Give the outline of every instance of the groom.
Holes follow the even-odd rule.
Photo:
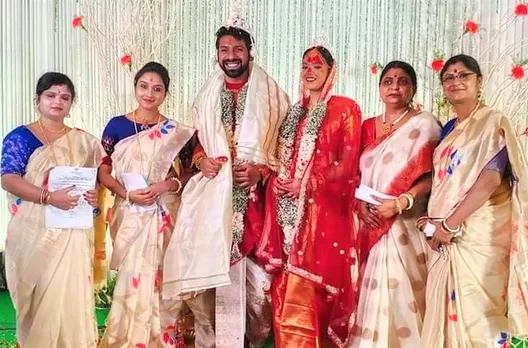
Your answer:
[[[254,250],[263,230],[263,187],[271,172],[276,170],[277,164],[275,157],[278,131],[289,107],[289,99],[274,80],[252,60],[255,56],[254,41],[251,30],[243,18],[235,14],[216,34],[218,69],[210,76],[197,97],[193,108],[195,127],[198,131],[199,144],[194,151],[193,162],[201,173],[190,180],[182,195],[182,204],[175,230],[165,258],[164,297],[171,297],[192,291],[198,292],[187,305],[195,315],[197,347],[219,347],[244,347],[244,339],[248,340],[251,346],[262,346],[271,329],[271,309],[267,292],[270,286],[270,278],[255,261]],[[216,340],[200,338],[200,325],[207,327],[216,327]]]

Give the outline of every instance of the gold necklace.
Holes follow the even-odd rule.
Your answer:
[[[383,133],[385,134],[391,131],[394,126],[399,122],[409,113],[410,109],[407,109],[404,113],[399,116],[395,121],[390,124],[387,124],[386,121],[386,115],[385,111],[382,115],[382,124],[383,122],[382,129]]]
[[[66,137],[68,144],[68,150],[69,164],[73,166],[73,156],[71,150],[71,145],[66,126],[63,126],[62,130],[54,133],[46,128],[40,119],[37,122],[39,126],[41,132],[44,138],[45,144],[49,147],[56,164],[58,167],[59,163],[55,153],[53,149],[53,145],[50,142],[46,134],[46,130],[47,131],[53,134],[61,134]]]
[[[475,107],[471,112],[467,118],[465,119],[468,119],[472,117],[479,109],[482,104],[479,102],[478,101]],[[455,126],[455,127],[459,125],[461,122],[458,115],[456,115]]]
[[[65,125],[58,131],[54,131],[47,128],[40,119],[38,121],[41,128],[45,130],[47,132],[53,134],[63,134],[67,133],[65,131],[66,128]]]
[[[141,126],[142,130],[146,130],[151,128],[147,119],[143,118],[141,118],[140,123],[141,121]],[[133,113],[134,123],[137,123],[136,118],[136,110],[135,109]],[[161,116],[158,112],[158,123],[159,125],[160,118]],[[136,135],[137,133],[137,125],[136,127]]]
[[[138,148],[141,149],[141,145],[137,136],[139,132],[138,133],[136,118],[136,110],[134,110],[133,114],[132,114],[134,122],[134,126]],[[153,149],[150,158],[151,159],[153,158],[155,151],[156,146],[157,136],[155,136],[154,139]],[[148,183],[148,178],[150,177],[150,173],[152,168],[152,160],[149,163],[149,168],[148,173],[147,173],[145,178]],[[140,154],[140,160],[142,171],[142,173],[145,173],[142,154]],[[159,128],[159,127],[161,120],[161,115],[162,114],[158,113],[158,120],[156,125],[155,128]],[[150,130],[150,127],[146,128]],[[142,129],[145,130],[147,129]]]

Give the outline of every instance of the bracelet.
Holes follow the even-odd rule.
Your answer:
[[[39,204],[43,205],[47,205],[49,200],[51,196],[51,193],[46,189],[42,189],[40,194],[39,203]]]
[[[44,190],[45,192],[43,199],[43,204],[46,205],[48,204],[51,197],[52,193],[47,190]]]
[[[397,199],[396,197],[395,202],[396,206],[398,210],[398,214],[402,215],[400,214],[402,214],[402,209],[401,204],[398,197]]]
[[[205,156],[201,156],[195,160],[194,163],[195,167],[199,170],[200,170],[200,165],[201,161],[205,159],[207,157]]]
[[[176,176],[168,178],[169,182],[170,181],[176,182],[178,185],[177,189],[168,191],[174,194],[176,194],[180,192],[183,186],[183,185],[180,179],[179,179]]]
[[[415,201],[415,197],[409,192],[407,192],[402,194],[397,198],[399,198],[403,197],[407,199],[408,203],[408,206],[403,210],[411,210],[414,205]]]
[[[130,192],[128,191],[126,191],[125,196],[125,202],[130,205],[133,203],[130,200]]]
[[[40,194],[39,203],[40,204],[44,204],[44,200],[46,189],[42,189]]]
[[[459,227],[455,229],[450,228],[446,223],[446,220],[442,220],[442,224],[441,225],[444,230],[450,233],[455,235],[455,236],[461,233],[462,226],[461,228],[461,226],[457,226]]]

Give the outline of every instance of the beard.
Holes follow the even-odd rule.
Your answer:
[[[231,78],[236,78],[234,79],[241,77],[249,68],[249,61],[244,64],[241,59],[235,59],[233,60],[224,60],[220,65],[221,68],[226,75]],[[238,63],[240,64],[239,68],[235,69],[235,70],[227,68],[227,64],[229,64],[230,63]]]

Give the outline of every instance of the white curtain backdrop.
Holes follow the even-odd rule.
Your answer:
[[[172,81],[164,112],[170,117],[188,123],[191,104],[202,83],[213,68],[215,32],[228,17],[234,6],[234,0],[0,0],[0,136],[5,136],[12,128],[36,120],[33,103],[35,85],[39,76],[47,71],[59,71],[70,75],[76,86],[79,97],[67,122],[99,136],[109,117],[129,111],[133,106],[132,81],[135,71],[150,60],[159,61],[169,69]],[[440,97],[440,82],[430,67],[435,51],[442,51],[446,57],[461,52],[470,54],[478,58],[488,78],[485,85],[486,100],[510,113],[521,131],[527,128],[526,106],[528,95],[526,80],[516,81],[511,78],[510,71],[515,59],[528,59],[528,18],[514,16],[516,0],[248,0],[240,6],[256,38],[257,60],[296,101],[301,54],[315,36],[323,33],[330,38],[339,73],[336,92],[358,100],[366,117],[374,116],[381,111],[377,87],[379,75],[373,75],[368,67],[375,62],[384,64],[394,59],[406,60],[415,67],[419,76],[419,91],[415,99],[427,109],[440,113],[434,101]],[[4,192],[0,196],[0,250],[2,250],[9,216]],[[478,23],[480,27],[478,34],[464,34],[464,23],[470,19]],[[82,15],[85,29],[71,27],[75,15]],[[129,53],[132,58],[131,66],[121,66],[120,57]]]

